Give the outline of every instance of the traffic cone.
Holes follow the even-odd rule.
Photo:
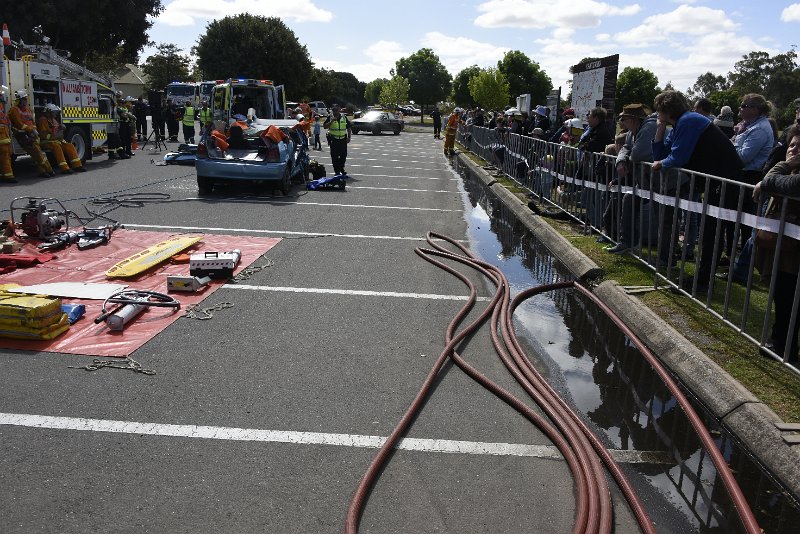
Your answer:
[[[9,46],[11,45],[10,36],[7,25],[6,23],[3,23],[2,28],[2,41],[4,46]]]
[[[132,150],[138,150],[139,148],[136,137],[133,137],[132,139],[131,146]]]

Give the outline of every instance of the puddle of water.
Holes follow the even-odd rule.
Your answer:
[[[742,532],[738,516],[712,463],[677,403],[634,346],[601,311],[575,291],[562,290],[534,297],[519,308],[516,315],[518,334],[529,346],[529,351],[535,362],[610,448],[657,452],[669,461],[658,464],[624,464],[623,468],[641,496],[659,531]],[[463,179],[465,208],[471,250],[478,258],[500,265],[515,291],[545,283],[572,278],[566,268],[516,220],[512,213],[467,169],[457,169]],[[800,508],[796,499],[786,493],[748,452],[694,399],[694,404],[734,472],[764,532],[786,533],[795,532],[800,521]]]

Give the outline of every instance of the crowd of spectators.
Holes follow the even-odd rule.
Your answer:
[[[608,185],[593,188],[593,201],[600,198],[605,207],[600,220],[594,218],[584,195],[587,219],[615,242],[605,250],[618,255],[641,245],[655,252],[657,269],[671,269],[678,261],[698,259],[695,270],[683,277],[682,289],[701,298],[712,294],[714,283],[730,278],[735,282],[747,283],[754,266],[764,283],[774,285],[775,321],[767,347],[780,354],[786,350],[790,361],[797,361],[799,318],[791,330],[789,325],[800,264],[800,242],[786,235],[779,258],[775,258],[774,232],[771,245],[763,238],[765,231],[747,226],[740,215],[738,223],[729,219],[739,213],[779,219],[794,224],[800,221],[800,201],[784,200],[777,195],[800,196],[800,101],[796,100],[796,122],[781,133],[772,117],[773,107],[761,94],[752,93],[742,96],[737,113],[727,105],[717,110],[705,97],[691,102],[679,91],[668,90],[659,94],[652,103],[626,102],[621,113],[614,117],[600,106],[577,118],[573,109],[558,110],[556,121],[550,121],[551,110],[539,105],[529,114],[512,107],[502,110],[457,110],[468,141],[473,132],[471,127],[482,126],[493,130],[494,164],[502,164],[510,133],[548,142],[547,154],[555,154],[555,172],[573,177],[573,192],[578,178]],[[714,209],[677,209],[667,201],[650,202],[646,195],[631,194],[631,188],[654,191],[663,198],[685,199]],[[640,216],[645,207],[651,220],[642,226]],[[655,219],[658,225],[653,241],[648,230]],[[525,161],[527,168],[533,169],[539,161]],[[625,186],[625,194],[617,193],[619,186]]]

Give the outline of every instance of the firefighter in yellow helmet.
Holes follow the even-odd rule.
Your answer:
[[[15,105],[10,110],[8,114],[12,131],[17,141],[26,151],[36,163],[41,171],[39,177],[46,177],[55,175],[49,162],[40,149],[38,132],[35,125],[33,112],[28,105],[28,96],[25,90],[20,90],[15,93],[16,99]]]
[[[58,113],[60,113],[60,108],[54,104],[50,103],[45,106],[44,112],[37,121],[37,125],[40,136],[40,144],[43,149],[52,153],[62,173],[66,174],[72,172],[85,172],[74,145],[68,141],[64,139],[64,128],[58,119]]]
[[[5,104],[8,93],[8,87],[4,86],[0,86],[0,183],[17,183],[13,173],[11,162],[11,154],[12,150],[10,132],[10,127],[8,119],[6,115]]]

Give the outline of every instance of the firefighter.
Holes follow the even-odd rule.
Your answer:
[[[67,174],[73,172],[85,172],[80,159],[74,146],[69,142],[64,139],[64,126],[59,122],[57,114],[60,113],[60,108],[54,104],[48,103],[45,107],[44,112],[37,121],[37,125],[40,136],[40,142],[43,150],[52,152],[53,155],[62,173]]]
[[[11,162],[11,152],[12,152],[9,122],[5,110],[5,104],[8,92],[8,87],[4,86],[0,86],[0,183],[17,183],[13,173]]]
[[[195,134],[195,110],[191,102],[187,101],[185,106],[182,120],[184,143],[194,144],[195,140],[194,138]]]
[[[33,112],[28,106],[28,96],[26,90],[19,90],[15,92],[16,101],[8,113],[8,118],[11,124],[11,128],[17,141],[26,151],[32,158],[37,165],[40,171],[39,177],[49,177],[55,175],[49,162],[40,149],[38,132],[35,126]]]
[[[117,149],[117,156],[121,159],[128,159],[135,155],[132,151],[132,131],[131,124],[135,123],[135,119],[127,107],[121,91],[116,92],[117,99],[116,112],[118,121],[118,129],[120,146]]]
[[[180,111],[179,106],[174,103],[171,98],[167,98],[166,104],[165,115],[167,126],[169,141],[178,141],[178,121],[182,114]]]

